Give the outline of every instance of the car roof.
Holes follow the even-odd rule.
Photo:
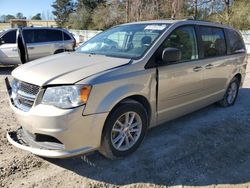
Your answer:
[[[21,28],[26,30],[33,29],[39,29],[37,30],[42,29],[51,29],[54,30],[52,29],[59,30],[64,30],[66,29],[55,27],[23,27]]]
[[[144,21],[134,22],[123,24],[121,25],[125,25],[140,24],[171,24],[169,25],[180,23],[187,24],[202,25],[218,27],[233,29],[235,29],[227,25],[220,23],[216,22],[204,21],[199,20],[187,19],[172,20],[168,19],[170,20],[156,20]]]

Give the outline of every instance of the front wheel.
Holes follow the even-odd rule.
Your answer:
[[[107,121],[106,121],[102,137],[102,143],[100,151],[105,157],[112,159],[119,157],[124,157],[135,151],[141,143],[145,135],[147,129],[148,123],[147,113],[143,106],[139,103],[135,101],[125,101],[118,106],[108,117]]]
[[[229,85],[223,98],[219,103],[222,107],[226,107],[234,105],[235,102],[237,98],[239,89],[239,83],[240,85],[238,78],[234,77],[229,84]]]

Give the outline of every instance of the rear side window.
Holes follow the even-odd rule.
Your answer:
[[[26,43],[35,43],[44,42],[48,42],[47,31],[46,29],[27,29],[29,30],[24,30],[23,32],[23,36]]]
[[[10,44],[15,44],[16,42],[16,30],[12,30],[14,31],[10,31],[5,34],[2,38],[2,40],[5,42],[3,43]]]
[[[59,30],[49,30],[47,31],[48,33],[48,41],[62,41],[63,39],[63,32]]]
[[[34,43],[35,39],[34,30],[23,30],[23,34],[24,40],[26,43]]]
[[[201,57],[204,58],[220,56],[226,55],[226,45],[224,33],[223,29],[219,28],[203,26],[200,26],[201,44]]]
[[[49,40],[48,41],[47,30],[45,29],[38,29],[40,30],[36,29],[38,30],[34,30],[34,35],[35,39],[34,42],[48,42]]]
[[[229,41],[228,42],[228,46],[229,54],[233,54],[245,52],[245,46],[243,41],[240,35],[235,31],[230,29],[230,31],[228,28],[227,33]]]

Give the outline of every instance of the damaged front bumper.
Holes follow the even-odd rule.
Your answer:
[[[6,81],[6,85],[9,96],[9,103],[16,116],[21,128],[16,131],[7,133],[7,138],[10,143],[19,148],[40,156],[51,158],[64,158],[87,153],[96,150],[100,147],[102,131],[108,112],[96,114],[84,115],[83,114],[84,107],[82,106],[70,109],[61,109],[50,105],[34,104],[28,111],[24,111],[16,107],[11,96],[11,87],[7,78]]]
[[[26,131],[21,128],[20,127],[17,131],[9,132],[7,132],[7,138],[10,143],[16,147],[30,152],[36,155],[44,157],[53,158],[64,158],[78,155],[83,153],[87,153],[93,151],[93,148],[89,147],[84,147],[80,149],[68,151],[64,151],[63,148],[64,147],[62,144],[51,142],[52,143],[46,142],[48,143],[40,142],[40,143],[36,141],[30,136],[28,136]],[[62,149],[60,151],[59,147],[60,148]]]

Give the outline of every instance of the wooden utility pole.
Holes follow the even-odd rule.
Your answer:
[[[228,24],[230,20],[230,0],[224,0],[224,1],[226,8],[226,18]]]
[[[194,5],[194,19],[196,20],[197,19],[198,7],[197,8],[198,4],[197,6],[197,0],[195,0],[193,1]]]
[[[171,19],[174,19],[172,20],[176,19],[177,7],[177,0],[173,0],[171,6]]]
[[[130,20],[130,0],[126,0],[126,22],[129,22]]]

